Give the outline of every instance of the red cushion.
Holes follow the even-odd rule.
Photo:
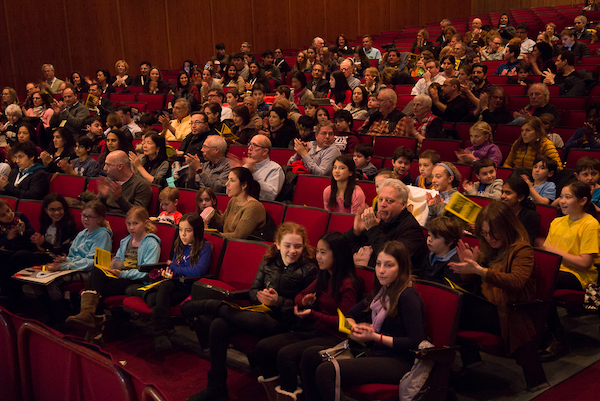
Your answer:
[[[123,301],[123,307],[133,311],[141,315],[145,315],[150,317],[152,313],[152,308],[148,305],[146,303],[141,297],[126,297]],[[170,307],[172,317],[173,316],[180,316],[181,312],[179,306],[180,305]]]
[[[104,306],[110,308],[119,307],[123,305],[123,300],[128,297],[125,295],[117,295],[113,296],[110,296],[104,299]]]
[[[580,303],[582,304],[584,300],[585,292],[581,291],[566,289],[557,289],[553,294],[554,300],[559,302],[566,303]]]
[[[350,389],[350,393],[351,397],[361,400],[391,400],[389,399],[397,400],[399,397],[399,386],[391,384],[382,384],[372,383],[353,387]]]
[[[459,331],[457,334],[458,341],[464,341],[475,344],[479,346],[487,347],[502,346],[502,341],[501,337],[489,333],[474,331]]]

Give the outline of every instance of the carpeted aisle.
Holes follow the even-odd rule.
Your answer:
[[[114,362],[144,383],[153,385],[170,401],[180,401],[185,400],[191,395],[200,391],[206,387],[206,378],[210,365],[209,361],[176,345],[170,353],[155,354],[153,341],[151,337],[136,336],[128,339],[110,342],[103,346],[102,350],[110,354]],[[256,379],[240,371],[229,369],[228,386],[230,399],[236,400],[260,401],[266,399],[264,391]]]
[[[580,372],[557,385],[535,398],[535,401],[555,401],[559,400],[580,401],[600,400],[600,382],[598,379],[600,376],[600,361],[596,363],[586,368]]]

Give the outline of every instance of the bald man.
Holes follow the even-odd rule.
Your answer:
[[[260,185],[260,200],[273,201],[280,192],[285,180],[285,176],[281,167],[278,163],[270,160],[269,155],[272,148],[272,144],[268,137],[261,135],[256,135],[250,139],[248,146],[248,158],[243,159],[244,166],[252,172],[254,178]]]
[[[470,46],[477,45],[483,48],[486,44],[485,41],[485,37],[487,33],[486,31],[482,30],[482,22],[480,18],[475,18],[472,22],[472,30],[466,33],[464,40],[464,43]]]
[[[132,206],[141,206],[148,210],[152,196],[152,192],[150,183],[140,175],[132,173],[129,157],[124,151],[117,150],[108,154],[105,160],[104,169],[108,178],[101,178],[98,182],[98,192],[101,200],[106,206],[108,212],[123,214],[127,213]]]

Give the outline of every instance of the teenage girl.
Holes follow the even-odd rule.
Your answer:
[[[100,299],[116,295],[125,295],[127,287],[133,284],[141,284],[148,281],[148,273],[140,272],[138,266],[157,263],[160,256],[160,239],[156,234],[156,226],[150,222],[148,211],[140,206],[134,206],[128,211],[125,221],[129,235],[121,240],[119,248],[108,271],[112,276],[108,276],[103,270],[96,268],[92,269],[84,291],[81,295],[81,306],[79,314],[67,318],[66,322],[72,328],[88,330],[88,340],[94,335],[96,341],[102,337],[94,330],[100,329],[105,319],[103,312],[104,306]]]
[[[352,155],[341,155],[335,159],[332,171],[331,184],[323,190],[323,196],[324,208],[330,212],[339,212],[355,214],[361,206],[365,204],[366,200],[363,190],[356,183],[357,176],[356,167]]]
[[[428,192],[426,195],[426,200],[429,207],[428,221],[443,214],[445,207],[448,203],[451,196],[459,190],[455,189],[460,185],[461,179],[461,175],[457,168],[450,162],[443,162],[437,164],[433,169],[432,174],[433,178],[432,181],[433,189],[437,190],[440,193],[433,198]]]
[[[529,236],[531,245],[539,235],[541,218],[534,204],[529,198],[529,186],[521,177],[511,176],[504,183],[502,187],[501,201],[507,205],[513,210],[525,228]]]
[[[337,308],[345,313],[362,298],[363,284],[355,272],[350,242],[342,233],[333,231],[323,235],[317,243],[317,260],[319,269],[316,280],[295,297],[295,315],[301,318],[299,324],[295,326],[291,332],[265,338],[258,343],[255,351],[262,375],[258,380],[263,384],[270,400],[276,399],[278,394],[297,396],[303,390],[297,387],[298,366],[303,352],[307,347],[319,345],[325,348],[331,347],[345,339],[339,334]]]
[[[425,327],[425,310],[423,302],[415,289],[409,286],[411,271],[410,253],[404,245],[396,240],[384,244],[382,249],[377,256],[373,293],[368,296],[345,313],[348,322],[351,326],[351,339],[368,344],[368,350],[365,357],[338,360],[341,380],[341,391],[347,390],[349,387],[369,383],[398,384],[403,375],[411,369],[413,362],[407,351],[416,347],[426,338]],[[323,346],[316,346],[305,349],[301,361],[302,380],[307,400],[335,400],[336,371],[332,363],[324,362],[320,354]]]
[[[461,152],[457,152],[457,156],[460,162],[470,164],[482,158],[488,158],[494,161],[496,167],[501,166],[502,160],[503,159],[502,154],[498,146],[492,143],[492,130],[490,126],[487,122],[481,121],[474,124],[470,129],[470,139],[472,146],[467,148]]]

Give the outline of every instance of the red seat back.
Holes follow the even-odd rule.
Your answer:
[[[0,388],[2,388],[2,399],[8,401],[16,401],[21,399],[20,380],[18,361],[17,340],[17,334],[9,314],[0,306]]]
[[[126,225],[125,216],[123,215],[112,214],[108,213],[105,217],[110,224],[110,228],[113,234],[112,239],[112,253],[116,253],[120,245],[120,241],[129,235]]]
[[[264,244],[259,242],[253,241],[233,239],[228,239],[221,263],[219,269],[219,280],[224,282],[239,290],[249,289],[255,277],[261,262],[268,247]],[[243,260],[240,256],[243,255]]]
[[[177,235],[177,226],[170,224],[160,222],[162,223],[156,223],[157,231],[156,235],[160,238],[161,242],[161,252],[159,262],[165,262],[171,259],[173,249],[174,241]]]
[[[161,94],[143,94],[141,93],[137,95],[137,101],[146,103],[147,107],[147,110],[154,112],[155,111],[162,110],[165,103],[165,96]]]
[[[439,284],[423,281],[418,281],[412,285],[418,292],[424,303],[426,315],[426,327],[428,336],[436,347],[449,346],[454,345],[462,301],[462,294],[459,292]]]
[[[197,191],[188,189],[178,188],[179,192],[179,201],[177,206],[177,210],[183,214],[195,212],[197,207],[196,202]]]
[[[335,213],[330,213],[330,216],[327,229],[327,232],[336,231],[343,233],[347,232],[349,229],[353,227],[354,220],[355,216],[352,214],[333,212]]]
[[[0,196],[0,199],[6,201],[10,208],[14,211],[18,210],[17,209],[18,198],[10,196]]]
[[[35,231],[38,232],[40,231],[40,227],[39,216],[42,211],[42,201],[39,200],[21,199],[18,203],[16,211],[24,214],[28,219]]]
[[[536,298],[543,301],[551,300],[554,289],[554,283],[555,277],[560,267],[562,261],[562,257],[556,254],[536,248],[534,251],[535,259],[537,267],[537,294]]]
[[[393,157],[394,152],[398,147],[403,146],[406,148],[410,149],[415,153],[417,145],[417,140],[414,138],[403,137],[383,136],[376,136],[374,139],[374,155],[382,157]]]
[[[281,166],[285,166],[287,165],[287,161],[296,153],[293,149],[279,148],[272,148],[270,155],[269,153],[269,158],[277,163]]]
[[[547,236],[551,222],[557,217],[558,212],[558,208],[548,205],[535,204],[536,208],[539,214],[541,219],[540,224],[540,231],[539,236],[544,238]]]
[[[593,150],[587,149],[569,149],[566,162],[566,167],[574,169],[578,160],[583,157],[588,156],[598,159],[600,159],[600,151]]]
[[[286,210],[284,222],[291,221],[302,225],[306,228],[309,240],[309,242],[312,246],[316,246],[319,238],[326,232],[329,218],[329,213],[322,209],[301,206],[289,205]]]
[[[58,193],[66,197],[70,197],[76,199],[85,190],[86,182],[86,177],[76,175],[62,174],[57,174],[51,179],[49,189],[49,193]]]
[[[358,185],[363,191],[364,192],[367,205],[371,205],[373,201],[373,200],[377,195],[375,184],[373,181],[369,181],[359,180],[357,183]]]
[[[456,152],[461,148],[461,140],[441,139],[424,139],[422,144],[421,151],[422,152],[429,149],[435,150],[440,156],[441,161],[446,161],[453,162],[457,160]]]
[[[266,211],[274,221],[278,228],[282,224],[285,213],[286,207],[284,203],[272,201],[263,201],[261,202],[264,207]]]
[[[323,190],[330,185],[330,178],[322,176],[308,175],[299,175],[293,197],[293,204],[296,205],[322,208],[324,207],[323,196]]]
[[[362,278],[364,285],[365,295],[369,294],[373,292],[373,287],[375,272],[374,268],[363,266],[357,267],[355,269],[358,276]]]
[[[218,267],[220,264],[225,245],[225,238],[215,233],[205,233],[204,238],[212,244],[211,265],[209,270],[209,274],[214,276],[217,273]]]

